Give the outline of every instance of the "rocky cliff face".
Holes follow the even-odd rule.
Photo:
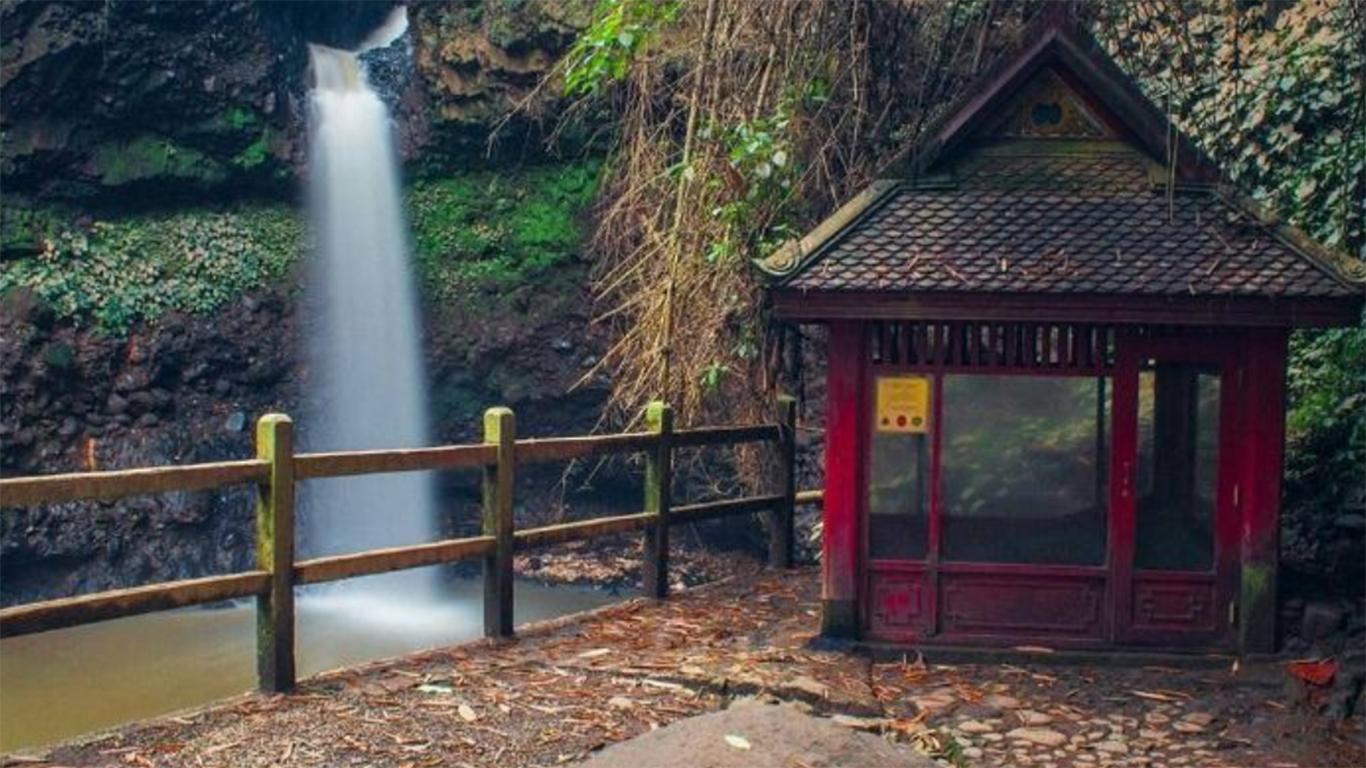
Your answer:
[[[262,2],[5,2],[0,3],[0,81],[4,104],[0,152],[7,196],[106,202],[156,204],[182,199],[184,195],[217,196],[243,192],[293,195],[295,173],[303,169],[306,126],[306,41],[352,46],[387,14],[391,2],[266,3]],[[391,84],[405,158],[428,162],[483,161],[490,130],[526,99],[586,21],[587,2],[545,0],[414,4],[410,10],[414,76]],[[523,143],[535,137],[533,123],[518,117],[503,131],[507,152],[522,156]]]
[[[350,47],[390,11],[392,2],[0,2],[0,153],[5,223],[0,275],[48,250],[56,218],[81,242],[126,249],[110,233],[166,232],[164,225],[139,229],[138,217],[189,217],[249,197],[277,207],[294,202],[306,164],[306,40]],[[306,320],[298,308],[298,268],[198,313],[174,311],[115,330],[49,307],[30,290],[10,290],[0,305],[0,472],[16,475],[219,460],[251,456],[253,420],[271,409],[297,414],[308,371],[302,357]],[[458,274],[459,297],[428,295],[426,344],[440,441],[476,440],[481,409],[497,403],[523,408],[523,433],[581,433],[596,424],[607,381],[569,390],[601,350],[588,329],[587,263],[580,253],[518,251],[517,196],[495,209],[477,209],[432,228],[419,247],[427,271]],[[571,41],[591,2],[469,0],[410,6],[409,57],[372,61],[372,72],[391,103],[409,171],[438,179],[489,163],[489,136],[528,95]],[[111,504],[69,504],[0,514],[0,603],[7,604],[155,581],[243,569],[252,561],[252,493],[244,488],[212,493],[167,494]],[[514,116],[500,133],[498,168],[523,160],[544,163],[534,118]],[[443,487],[452,529],[468,522],[465,508],[477,501],[476,485],[454,481]],[[525,478],[527,503],[548,498],[559,471]],[[484,262],[496,265],[502,280],[474,280]],[[461,238],[471,215],[482,218],[474,238]],[[126,223],[114,230],[90,230],[109,217]],[[194,221],[177,221],[176,233],[199,231]],[[83,246],[60,258],[91,259]],[[190,247],[191,239],[175,233],[173,248]],[[535,269],[520,266],[533,256],[546,260]],[[426,210],[438,223],[448,211]]]
[[[211,317],[167,316],[156,325],[117,340],[56,323],[47,310],[10,296],[0,315],[0,469],[6,475],[106,469],[236,459],[252,455],[252,420],[268,410],[294,410],[298,389],[294,315],[286,293],[244,296]],[[179,578],[239,570],[251,564],[252,492],[248,487],[211,492],[172,493],[112,503],[72,503],[5,512],[0,518],[0,576],[5,604],[168,578]]]

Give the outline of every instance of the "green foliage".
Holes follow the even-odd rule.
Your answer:
[[[1341,513],[1354,494],[1361,493],[1366,477],[1366,323],[1350,328],[1300,332],[1292,337],[1288,373],[1289,411],[1287,417],[1287,505],[1329,518]]]
[[[1109,5],[1099,28],[1128,70],[1138,75],[1145,90],[1224,166],[1235,183],[1326,245],[1366,259],[1366,151],[1366,125],[1361,116],[1366,57],[1344,54],[1364,33],[1361,14],[1351,0],[1326,0],[1294,4],[1272,15],[1258,3],[1232,7],[1210,4],[1187,5],[1179,12],[1150,13],[1123,3]]]
[[[565,89],[567,94],[573,96],[599,93],[608,85],[623,79],[628,74],[632,62],[662,27],[677,20],[681,7],[679,0],[601,0],[594,13],[594,20],[579,36],[566,56]]]
[[[234,166],[243,170],[250,170],[261,166],[269,157],[270,136],[269,131],[262,131],[260,135],[250,144],[234,156],[231,161]]]
[[[471,292],[506,289],[570,260],[581,248],[582,236],[579,217],[595,197],[599,173],[599,163],[590,162],[576,165],[539,167],[512,173],[485,172],[418,181],[408,190],[407,199],[414,240],[417,267],[427,300],[442,303],[465,300]]]
[[[294,213],[284,208],[245,207],[227,211],[189,211],[154,217],[96,221],[87,232],[67,223],[44,240],[40,254],[0,265],[0,294],[26,287],[60,316],[79,324],[90,324],[111,335],[125,334],[135,323],[153,320],[167,311],[209,312],[245,291],[280,280],[296,260],[302,243],[302,224]]]

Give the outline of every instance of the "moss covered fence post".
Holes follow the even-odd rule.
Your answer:
[[[660,401],[653,401],[647,407],[645,417],[647,430],[659,436],[656,446],[647,456],[644,486],[644,512],[656,514],[656,520],[645,532],[644,556],[642,580],[645,595],[661,599],[667,597],[669,589],[668,577],[669,535],[671,500],[673,414],[670,406]]]
[[[495,551],[484,559],[484,635],[491,638],[505,638],[513,635],[513,551],[514,543],[513,498],[515,471],[515,414],[504,406],[487,409],[484,419],[484,442],[497,446],[495,462],[484,469],[483,488],[482,533],[495,539]]]
[[[257,457],[268,464],[268,480],[257,485],[256,526],[258,568],[268,573],[270,578],[266,593],[257,596],[257,669],[259,689],[265,692],[286,692],[293,689],[296,681],[295,656],[295,610],[293,584],[295,488],[293,462],[293,426],[290,417],[280,414],[268,414],[258,419],[256,437]]]

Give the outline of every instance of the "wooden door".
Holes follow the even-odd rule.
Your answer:
[[[1120,346],[1115,391],[1111,540],[1116,640],[1123,643],[1163,645],[1220,646],[1231,641],[1238,559],[1234,477],[1237,386],[1236,363],[1231,353],[1212,339],[1128,339]]]

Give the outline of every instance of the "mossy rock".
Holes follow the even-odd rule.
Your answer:
[[[200,151],[157,136],[143,135],[129,140],[103,144],[96,148],[91,159],[94,173],[104,186],[119,186],[135,182],[162,178],[199,181],[210,185],[227,179],[227,174],[220,164]]]

